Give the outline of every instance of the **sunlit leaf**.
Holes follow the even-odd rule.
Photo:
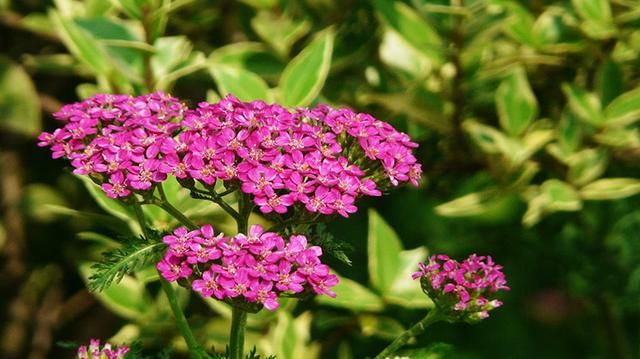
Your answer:
[[[209,66],[209,70],[214,78],[222,95],[232,94],[242,101],[252,101],[258,99],[268,101],[270,100],[269,89],[266,83],[257,75],[241,68],[215,64]]]
[[[605,109],[604,114],[606,118],[606,124],[613,126],[626,126],[640,120],[640,87],[639,87],[631,91],[625,93],[614,99]]]
[[[324,305],[348,309],[354,311],[362,311],[375,312],[380,311],[384,308],[384,304],[382,300],[379,296],[368,289],[364,286],[350,279],[342,277],[339,277],[339,284],[330,289],[336,293],[336,298],[331,298],[324,295],[316,297],[317,302]]]
[[[319,33],[309,45],[290,62],[284,70],[279,84],[280,96],[283,105],[290,106],[305,106],[310,104],[319,94],[329,73],[335,35],[333,28],[329,28]]]
[[[640,179],[632,178],[605,178],[593,182],[581,188],[580,195],[584,200],[610,200],[623,198],[632,196],[636,194],[640,193]]]
[[[395,232],[384,220],[378,213],[373,210],[369,210],[368,243],[368,262],[369,274],[373,287],[377,289],[380,293],[388,294],[400,269],[400,254],[403,249],[400,240]]]
[[[41,130],[41,115],[40,104],[36,90],[28,74],[19,66],[13,63],[4,57],[0,57],[0,128],[2,129],[29,136],[36,136]]]
[[[513,136],[520,135],[536,117],[538,112],[538,104],[529,84],[525,71],[521,67],[517,67],[501,84],[496,93],[496,98],[497,108],[501,126],[507,133]]]
[[[569,107],[574,114],[580,119],[592,125],[599,126],[604,122],[604,117],[602,113],[601,104],[599,98],[594,94],[588,92],[572,84],[565,83],[561,86],[567,98]]]

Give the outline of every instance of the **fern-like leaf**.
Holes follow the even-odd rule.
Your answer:
[[[89,279],[88,289],[92,291],[101,291],[118,282],[126,275],[134,272],[143,268],[149,264],[157,262],[165,251],[166,245],[160,239],[158,233],[152,232],[152,238],[136,237],[126,240],[122,247],[103,253],[104,258],[102,262],[97,263],[92,266],[94,272]]]

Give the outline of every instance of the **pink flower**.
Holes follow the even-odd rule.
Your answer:
[[[452,311],[451,315],[456,319],[471,321],[479,320],[489,316],[488,311],[503,305],[500,301],[487,299],[500,290],[509,290],[501,266],[495,264],[490,256],[478,256],[473,254],[466,259],[460,262],[454,260],[445,255],[432,255],[427,263],[419,263],[419,270],[411,275],[415,279],[420,278],[422,287],[436,304],[446,311]]]

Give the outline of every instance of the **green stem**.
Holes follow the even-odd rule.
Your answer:
[[[189,352],[191,358],[199,359],[204,357],[202,355],[202,350],[199,346],[194,336],[183,312],[179,304],[174,290],[170,283],[164,280],[161,280],[162,288],[165,293],[176,321],[177,326],[186,342]]]
[[[236,307],[232,307],[232,319],[230,336],[229,349],[229,359],[242,359],[243,356],[245,329],[247,317],[247,312],[241,309]]]
[[[188,218],[179,210],[165,200],[160,200],[152,202],[157,205],[171,215],[180,222],[191,230],[197,229],[198,227],[193,221]]]
[[[424,332],[427,327],[432,324],[442,319],[441,317],[437,309],[438,308],[434,308],[421,320],[412,327],[397,338],[379,354],[373,359],[382,359],[386,358],[390,356],[396,351],[408,342],[411,338]]]
[[[232,306],[232,319],[230,335],[229,350],[229,359],[243,359],[244,339],[247,316],[247,312],[240,308]],[[236,219],[238,233],[248,234],[248,222],[252,207],[245,195],[238,191],[238,216],[233,217]]]
[[[164,280],[160,280],[163,289],[166,295],[180,331],[186,342],[191,357],[197,359],[202,358],[201,351],[186,320],[186,318],[178,302],[174,291],[170,284]],[[136,217],[145,238],[150,238],[146,224],[146,219],[139,203],[134,203],[133,206]]]

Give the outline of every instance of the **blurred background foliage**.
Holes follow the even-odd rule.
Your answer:
[[[140,230],[127,218],[127,209],[101,195],[92,185],[73,176],[62,161],[51,161],[48,151],[35,147],[37,133],[57,127],[50,114],[62,105],[102,92],[141,93],[158,88],[190,101],[215,101],[229,92],[246,101],[258,98],[291,106],[305,106],[323,102],[369,112],[410,133],[421,144],[418,154],[426,172],[422,188],[403,188],[384,198],[363,203],[358,215],[329,224],[328,233],[352,246],[351,265],[334,258],[332,265],[342,277],[338,298],[290,302],[276,313],[262,312],[250,318],[248,342],[264,353],[276,353],[279,358],[362,358],[373,355],[431,306],[407,275],[428,253],[443,252],[459,258],[473,252],[491,255],[504,265],[512,290],[504,296],[505,306],[480,325],[438,324],[406,350],[415,358],[640,358],[640,196],[640,60],[640,0],[509,1],[505,0],[299,0],[208,1],[204,0],[0,0],[0,253],[2,257],[0,279],[0,356],[4,358],[58,358],[72,355],[58,341],[84,342],[90,337],[112,338],[115,342],[141,341],[149,354],[171,343],[178,358],[185,347],[175,330],[153,268],[146,268],[100,293],[88,293],[84,283],[100,253]],[[198,338],[219,349],[226,342],[230,313],[226,306],[179,291]],[[196,203],[177,190],[173,201],[200,221],[211,221],[219,228],[232,232],[229,220],[216,208]],[[147,209],[157,228],[166,229],[176,225],[162,212]]]

